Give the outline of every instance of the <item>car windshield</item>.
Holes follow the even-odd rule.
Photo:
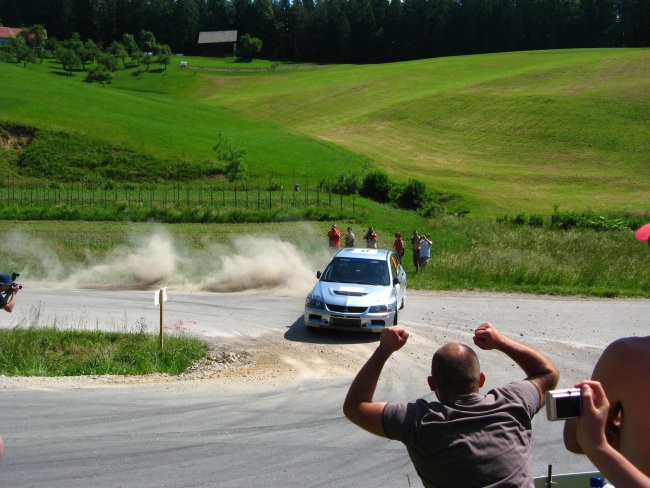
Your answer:
[[[386,286],[390,284],[390,277],[386,261],[376,260],[341,258],[334,258],[323,273],[320,281],[376,285]]]

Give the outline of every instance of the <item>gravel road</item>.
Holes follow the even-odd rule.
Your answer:
[[[132,378],[112,377],[0,379],[0,432],[5,440],[5,458],[0,468],[0,484],[4,487],[63,487],[110,486],[133,487],[295,487],[422,486],[401,444],[371,436],[344,420],[340,410],[349,382],[376,345],[376,336],[306,331],[302,324],[303,297],[257,292],[223,293],[171,293],[166,305],[166,331],[201,335],[214,344],[211,359],[178,378],[159,376]],[[564,298],[465,292],[434,293],[410,291],[399,320],[412,332],[408,344],[388,361],[375,398],[391,401],[427,396],[426,377],[431,354],[441,344],[452,340],[470,343],[474,327],[489,320],[505,333],[542,350],[556,362],[562,371],[561,387],[588,376],[603,347],[617,337],[650,334],[650,300]],[[0,315],[0,328],[55,317],[63,326],[127,329],[135,322],[144,327],[156,327],[157,315],[152,292],[43,289],[24,294],[16,313]],[[550,463],[555,473],[593,470],[587,459],[565,452],[561,439],[562,423],[549,423],[542,412],[535,418],[533,439],[535,475],[544,475]],[[515,364],[496,351],[478,351],[489,387],[524,376]]]

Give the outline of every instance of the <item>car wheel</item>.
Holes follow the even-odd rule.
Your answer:
[[[398,325],[398,311],[395,311],[393,325]]]
[[[401,303],[401,306],[399,308],[400,310],[406,307],[405,306],[406,299],[404,295]]]

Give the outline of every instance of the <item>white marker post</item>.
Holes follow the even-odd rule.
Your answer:
[[[162,350],[164,346],[163,325],[163,304],[167,299],[167,286],[159,290],[155,293],[154,304],[160,306],[160,322],[159,329],[160,349]]]

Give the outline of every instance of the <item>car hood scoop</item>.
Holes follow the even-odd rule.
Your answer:
[[[340,287],[338,288],[331,288],[330,293],[334,295],[345,296],[356,296],[354,297],[366,296],[369,292],[362,288],[350,287]]]

